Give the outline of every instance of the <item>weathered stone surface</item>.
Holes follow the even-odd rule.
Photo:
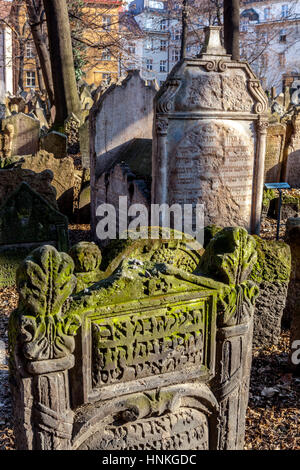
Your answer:
[[[296,364],[292,359],[292,355],[300,345],[300,217],[288,219],[286,228],[288,244],[290,244],[292,256],[292,266],[291,281],[289,287],[289,293],[287,307],[291,313],[291,352],[290,357],[292,366],[300,376],[300,364]],[[295,348],[294,342],[298,342]]]
[[[15,273],[20,262],[31,252],[34,247],[44,244],[52,244],[60,249],[68,248],[67,219],[47,202],[43,197],[32,189],[24,181],[7,199],[5,203],[0,207],[0,286],[7,286],[15,284]]]
[[[2,130],[4,130],[8,124],[13,126],[13,135],[11,152],[11,156],[35,154],[38,151],[39,147],[39,136],[40,128],[39,121],[29,116],[22,113],[18,113],[11,116],[7,118],[2,120]]]
[[[96,208],[103,204],[112,204],[115,209],[119,221],[119,196],[127,197],[127,209],[133,204],[141,204],[147,208],[149,215],[150,213],[151,187],[151,171],[152,141],[149,139],[133,139],[128,145],[116,154],[114,163],[106,168],[104,172],[97,178],[94,188],[91,188],[91,194],[94,199],[91,200],[91,214],[92,230],[95,240],[97,240],[96,233]]]
[[[46,168],[52,172],[53,176],[52,183],[51,183],[56,190],[56,197],[59,210],[70,217],[73,212],[73,197],[75,177],[74,176],[74,166],[73,159],[69,157],[59,159],[45,151],[41,151],[34,156],[26,156],[21,164],[21,168],[26,169],[30,169],[37,173],[43,172]]]
[[[292,135],[288,147],[286,151],[285,163],[284,176],[284,181],[287,181],[292,187],[296,188],[300,188],[300,114],[296,113],[292,119],[292,124],[293,128]]]
[[[53,154],[56,157],[63,158],[67,157],[67,137],[63,134],[55,131],[51,131],[51,132],[41,139],[41,149]]]
[[[282,124],[277,123],[275,124],[270,124],[268,128],[267,135],[267,143],[265,161],[265,182],[281,182],[281,176],[283,157],[283,153],[285,141],[286,131],[286,126]]]
[[[130,71],[127,77],[118,84],[112,85],[102,94],[90,113],[90,144],[91,166],[91,198],[92,230],[95,235],[96,219],[96,209],[101,201],[106,200],[103,191],[103,181],[106,173],[110,173],[109,180],[112,197],[116,199],[120,196],[129,195],[126,173],[132,173],[136,175],[136,179],[140,179],[140,176],[143,172],[143,164],[149,168],[149,160],[143,152],[142,145],[151,146],[153,122],[153,100],[157,89],[154,85],[147,86],[145,82],[140,76],[138,71]],[[147,198],[139,193],[138,202],[143,203]],[[123,170],[119,166],[124,161],[129,168]],[[118,200],[116,206],[109,196],[107,202],[118,207]],[[139,184],[134,183],[137,195],[140,191],[138,188]],[[151,178],[151,166],[150,171],[147,175],[147,179]],[[138,166],[140,171],[136,174],[135,170]],[[118,164],[118,169],[111,171]],[[137,144],[140,148],[137,153]]]
[[[56,200],[56,191],[53,185],[52,187],[53,174],[51,170],[45,169],[45,167],[41,168],[39,173],[35,172],[30,169],[24,169],[19,166],[14,167],[4,168],[0,170],[0,204],[2,205],[8,196],[24,181],[33,189],[44,197],[53,207],[58,208]],[[17,166],[20,161],[18,157],[16,164]]]
[[[90,122],[88,118],[80,127],[79,129],[79,133],[80,149],[82,161],[82,167],[88,169],[86,168],[90,168]]]
[[[214,273],[230,281],[225,283],[192,272],[190,264],[180,264],[180,259],[199,259],[199,254],[188,248],[184,241],[174,240],[161,244],[159,240],[138,240],[130,245],[132,258],[120,253],[117,269],[111,269],[112,274],[75,295],[74,263],[68,255],[58,252],[52,247],[43,247],[33,252],[22,264],[18,273],[20,304],[10,319],[9,327],[11,384],[15,411],[15,432],[17,448],[38,449],[164,449],[243,449],[245,415],[248,397],[251,357],[253,311],[258,288],[246,278],[256,257],[254,240],[243,229],[228,230],[218,238],[224,242],[223,251],[215,244],[215,255],[210,242],[208,262],[212,261]],[[98,272],[101,257],[95,245],[81,244],[71,251],[77,270],[85,273]]]
[[[281,327],[284,310],[286,305],[288,288],[291,270],[291,255],[289,246],[283,242],[264,240],[258,237],[255,237],[257,244],[256,248],[258,256],[257,261],[252,272],[251,277],[257,284],[260,290],[255,309],[253,343],[256,346],[264,346],[269,347],[278,343],[281,331]]]
[[[250,68],[246,63],[232,61],[229,56],[221,52],[220,45],[218,54],[202,53],[199,59],[186,59],[175,66],[155,98],[155,119],[152,174],[153,175],[152,198],[153,203],[205,205],[205,225],[216,224],[221,226],[232,225],[243,226],[252,232],[259,233],[263,186],[263,164],[264,160],[267,128],[267,99],[265,94]],[[214,41],[221,41],[216,37],[221,32],[215,27],[208,31],[215,31]]]

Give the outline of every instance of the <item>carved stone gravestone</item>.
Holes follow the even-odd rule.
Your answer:
[[[22,113],[17,113],[7,118],[2,120],[2,131],[9,125],[13,125],[13,136],[11,154],[12,156],[23,155],[34,155],[38,151],[39,147],[39,136],[40,128],[39,121],[29,116]]]
[[[267,135],[267,141],[265,161],[265,175],[264,182],[281,182],[281,175],[283,159],[283,153],[285,141],[286,131],[286,126],[277,122],[276,124],[270,124],[268,128]]]
[[[198,59],[184,59],[175,66],[155,98],[155,119],[152,174],[152,203],[204,204],[205,224],[232,225],[243,226],[252,232],[259,232],[263,187],[266,138],[268,123],[266,114],[268,103],[267,98],[259,82],[246,62],[235,62],[226,53],[220,42],[220,27],[211,27],[207,29],[206,46]]]
[[[22,259],[36,247],[45,244],[56,246],[59,249],[67,249],[68,245],[68,223],[66,217],[60,213],[52,206],[39,194],[32,189],[27,183],[23,182],[7,199],[4,204],[0,207],[0,286],[6,286],[15,284],[15,274],[18,266]]]
[[[10,318],[9,331],[11,383],[15,414],[14,429],[17,449],[74,449],[115,450],[160,449],[164,450],[241,449],[243,445],[251,360],[253,311],[258,289],[248,278],[256,259],[255,240],[243,229],[229,228],[221,231],[211,240],[202,257],[189,246],[189,240],[138,240],[116,253],[101,280],[99,250],[84,244],[71,251],[72,257],[49,246],[36,249],[22,263],[18,272],[19,305]],[[80,272],[81,291],[76,290],[76,278]]]
[[[153,117],[153,99],[158,89],[152,84],[148,86],[144,80],[140,77],[139,71],[134,70],[129,72],[127,77],[119,84],[113,84],[102,94],[90,113],[90,144],[91,166],[91,217],[92,230],[95,234],[96,218],[96,209],[99,205],[98,200],[98,194],[103,192],[103,182],[100,177],[104,172],[112,167],[120,154],[120,152],[124,152],[132,143],[134,139],[144,140],[145,139],[152,139]],[[144,154],[140,154],[138,158],[142,164]],[[103,200],[102,193],[99,199]],[[120,195],[123,195],[120,190]]]
[[[41,139],[41,149],[53,154],[56,157],[62,158],[67,157],[67,139],[66,135],[63,134],[55,131],[51,131],[45,136]]]
[[[300,114],[296,113],[293,117],[292,120],[293,129],[291,138],[287,150],[285,162],[284,181],[288,182],[292,188],[300,188]]]

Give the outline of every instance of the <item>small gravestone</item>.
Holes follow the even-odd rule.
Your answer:
[[[82,160],[82,167],[86,169],[90,168],[90,136],[89,134],[90,130],[89,119],[87,119],[84,123],[79,129],[79,133],[80,149]]]
[[[285,170],[285,174],[284,181],[288,182],[292,188],[300,188],[300,114],[295,114],[292,119],[293,131],[291,138],[290,143],[287,150],[287,154]]]
[[[22,113],[18,113],[2,120],[2,130],[4,130],[7,125],[12,125],[14,130],[13,135],[11,156],[22,155],[31,155],[35,154],[38,150],[39,146],[39,139],[40,125],[38,120],[31,117]]]
[[[265,161],[265,182],[281,182],[281,174],[283,157],[283,153],[285,141],[286,131],[286,126],[277,122],[276,124],[270,124],[268,128],[267,135],[267,141]]]
[[[46,136],[41,139],[41,149],[53,154],[55,157],[59,157],[62,158],[67,157],[67,138],[64,134],[54,131],[50,132]]]
[[[40,127],[43,128],[49,128],[49,126],[45,113],[43,109],[39,107],[36,107],[35,111],[34,109],[34,114],[39,121],[40,123]]]
[[[203,52],[197,59],[185,59],[174,67],[155,98],[155,113],[152,174],[152,203],[189,205],[204,204],[205,225],[212,224],[242,226],[254,233],[259,233],[263,191],[265,147],[268,123],[267,114],[268,100],[262,87],[247,63],[234,61],[225,51],[220,42],[220,27],[209,27],[206,31],[207,36]]]
[[[15,274],[19,263],[36,247],[46,244],[55,246],[59,249],[67,249],[68,245],[68,222],[66,217],[60,213],[52,206],[39,194],[32,189],[28,184],[23,182],[7,199],[0,209],[0,286],[6,286],[15,284]]]

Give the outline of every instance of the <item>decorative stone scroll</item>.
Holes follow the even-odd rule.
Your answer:
[[[245,415],[248,398],[251,357],[253,312],[258,289],[248,278],[256,259],[255,241],[243,228],[229,228],[221,231],[211,240],[202,256],[183,241],[129,241],[111,262],[105,272],[100,269],[101,255],[93,244],[83,243],[71,250],[72,257],[49,246],[36,249],[20,266],[17,279],[20,296],[19,306],[12,314],[9,327],[11,383],[15,412],[15,433],[17,449],[96,449],[103,450],[132,449],[192,449],[239,449],[243,447]],[[81,291],[75,287],[79,279]]]
[[[205,226],[210,224],[242,226],[253,233],[259,233],[264,177],[264,163],[267,127],[267,98],[257,79],[246,62],[233,61],[220,44],[220,27],[208,27],[207,32],[206,44],[202,54],[196,59],[185,59],[175,66],[155,97],[155,117],[152,168],[152,202],[160,204],[204,204]]]

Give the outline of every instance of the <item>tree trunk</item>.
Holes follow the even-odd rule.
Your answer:
[[[48,32],[50,54],[54,92],[54,99],[56,108],[55,125],[57,127],[62,126],[66,118],[72,113],[80,117],[80,103],[77,89],[74,66],[70,28],[67,5],[65,0],[43,0],[46,15]]]
[[[224,0],[224,45],[227,53],[232,55],[233,60],[240,60],[240,0]]]
[[[33,38],[38,56],[41,69],[46,90],[48,94],[50,105],[53,106],[54,104],[54,95],[52,75],[50,57],[47,46],[45,38],[42,31],[41,16],[41,11],[39,16],[32,5],[32,0],[26,0],[27,11],[28,15],[30,28]]]

